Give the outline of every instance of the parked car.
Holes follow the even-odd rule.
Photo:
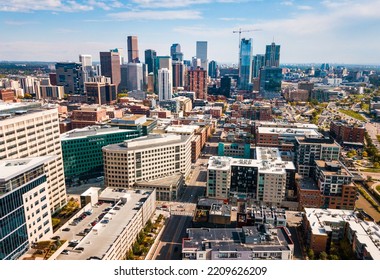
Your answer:
[[[70,231],[70,228],[65,228],[63,229],[61,230],[63,231]]]

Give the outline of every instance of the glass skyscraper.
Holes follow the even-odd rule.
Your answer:
[[[241,41],[240,47],[239,66],[239,89],[245,90],[249,90],[252,78],[252,39],[245,39],[244,37]]]
[[[279,67],[280,61],[280,45],[276,45],[274,42],[270,45],[267,45],[266,47],[265,60],[265,66],[270,67]]]

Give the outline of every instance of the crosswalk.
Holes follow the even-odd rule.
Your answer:
[[[183,216],[193,216],[193,211],[183,211],[177,210],[173,210],[169,213],[172,215]]]

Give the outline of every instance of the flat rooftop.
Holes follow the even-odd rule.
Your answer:
[[[208,248],[214,251],[273,251],[290,250],[288,246],[292,242],[284,233],[283,228],[270,229],[264,233],[256,227],[244,227],[242,228],[190,228],[187,230],[188,234],[188,238],[183,240],[183,252],[190,251],[203,251]],[[270,236],[270,239],[264,238],[264,236]]]
[[[152,194],[152,190],[134,190],[107,188],[100,194],[99,199],[108,201],[97,207],[92,207],[94,212],[76,225],[69,225],[70,231],[66,232],[60,230],[55,233],[60,235],[62,239],[71,240],[76,239],[80,242],[73,248],[68,247],[69,255],[59,255],[58,260],[85,260],[92,256],[96,256],[100,258],[104,255],[119,236],[126,226],[138,212],[142,204]],[[94,227],[89,224],[103,213],[103,217]],[[84,228],[90,231],[82,237],[78,233],[83,232]],[[85,248],[81,253],[74,249],[80,247]],[[127,202],[125,203],[118,198],[127,197]],[[106,219],[109,222],[105,223]]]
[[[107,145],[102,149],[111,150],[134,150],[150,148],[150,149],[156,145],[160,145],[164,146],[173,144],[178,143],[186,142],[190,136],[186,135],[166,134],[148,134],[150,135],[140,137],[133,139],[124,141],[123,143]]]
[[[296,178],[296,180],[298,183],[300,189],[306,191],[319,191],[319,188],[317,184],[312,178],[308,177],[299,177],[301,178]]]
[[[110,134],[122,133],[127,131],[134,131],[132,130],[120,129],[119,127],[111,126],[87,126],[89,127],[75,129],[67,132],[60,135],[62,141],[67,140],[75,139],[86,138],[90,136],[98,136]]]
[[[199,126],[195,125],[169,125],[171,126],[166,127],[165,131],[168,133],[186,133],[190,134],[199,129]]]
[[[57,157],[58,156],[40,156],[42,157],[37,157],[18,159],[9,159],[1,160],[0,163],[0,182],[5,182],[15,177],[24,173],[25,172],[50,161],[51,161]]]
[[[353,177],[353,176],[348,170],[341,162],[336,160],[330,161],[319,160],[315,160],[316,165],[317,165],[322,172],[326,175],[330,176],[337,175],[342,176],[346,176]]]
[[[313,129],[297,128],[293,128],[273,127],[258,127],[258,133],[263,134],[279,134],[283,136],[301,136],[306,135],[317,136],[321,135],[320,133]]]

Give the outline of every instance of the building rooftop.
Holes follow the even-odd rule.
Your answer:
[[[189,134],[193,133],[200,128],[196,125],[171,125],[167,127],[166,127],[165,131],[167,132],[165,133],[184,133]]]
[[[259,169],[259,172],[262,173],[285,174],[287,170],[295,170],[294,162],[288,161],[283,161],[278,148],[258,147],[255,148],[256,154],[256,159],[241,159],[229,157],[220,156],[216,156],[210,157],[209,162],[208,169],[213,170],[229,170],[231,166],[251,166]]]
[[[108,201],[107,206],[109,206],[100,212],[105,214],[103,217],[95,226],[91,227],[89,232],[80,240],[76,248],[81,247],[85,249],[79,254],[73,253],[67,256],[61,255],[58,259],[83,260],[90,258],[88,257],[96,256],[100,258],[108,251],[111,246],[123,231],[126,226],[134,217],[137,214],[145,200],[152,194],[152,190],[134,190],[107,188],[100,194],[99,199],[100,200]],[[96,213],[100,214],[96,207],[89,219],[89,222],[96,218]],[[71,231],[79,231],[83,225],[79,224],[76,226],[70,226],[73,227]],[[102,222],[106,220],[109,222]],[[76,230],[75,227],[79,228]]]
[[[29,170],[36,167],[48,162],[51,161],[57,157],[58,156],[39,156],[41,157],[36,157],[17,159],[9,159],[1,160],[0,163],[0,182],[5,182],[19,175],[20,175]]]
[[[309,135],[317,137],[321,135],[318,131],[313,129],[307,128],[295,128],[275,127],[258,127],[258,133],[265,134],[279,134],[285,136],[298,136]]]
[[[91,136],[99,136],[107,134],[121,133],[130,131],[134,131],[132,130],[119,129],[119,127],[109,126],[87,126],[87,127],[75,129],[72,130],[67,132],[60,135],[61,139],[61,141],[74,139],[85,138]]]
[[[330,161],[319,160],[315,160],[316,165],[325,175],[330,176],[336,175],[354,177],[351,173],[341,162],[336,160]]]
[[[151,148],[156,145],[160,145],[164,146],[173,144],[178,143],[186,142],[190,136],[186,135],[166,134],[148,134],[150,135],[140,137],[133,139],[124,141],[123,143],[107,145],[102,149],[111,150],[129,150],[140,149]]]
[[[187,229],[188,237],[183,240],[183,253],[194,251],[203,251],[211,248],[214,251],[225,251],[229,252],[234,251],[272,251],[289,250],[289,245],[293,243],[289,237],[287,236],[286,229],[282,228],[269,229],[261,225],[260,227],[224,228],[191,228]]]
[[[313,191],[319,191],[319,188],[317,184],[312,178],[308,177],[300,177],[296,178],[297,181],[300,189],[304,191],[308,191],[306,190]]]

